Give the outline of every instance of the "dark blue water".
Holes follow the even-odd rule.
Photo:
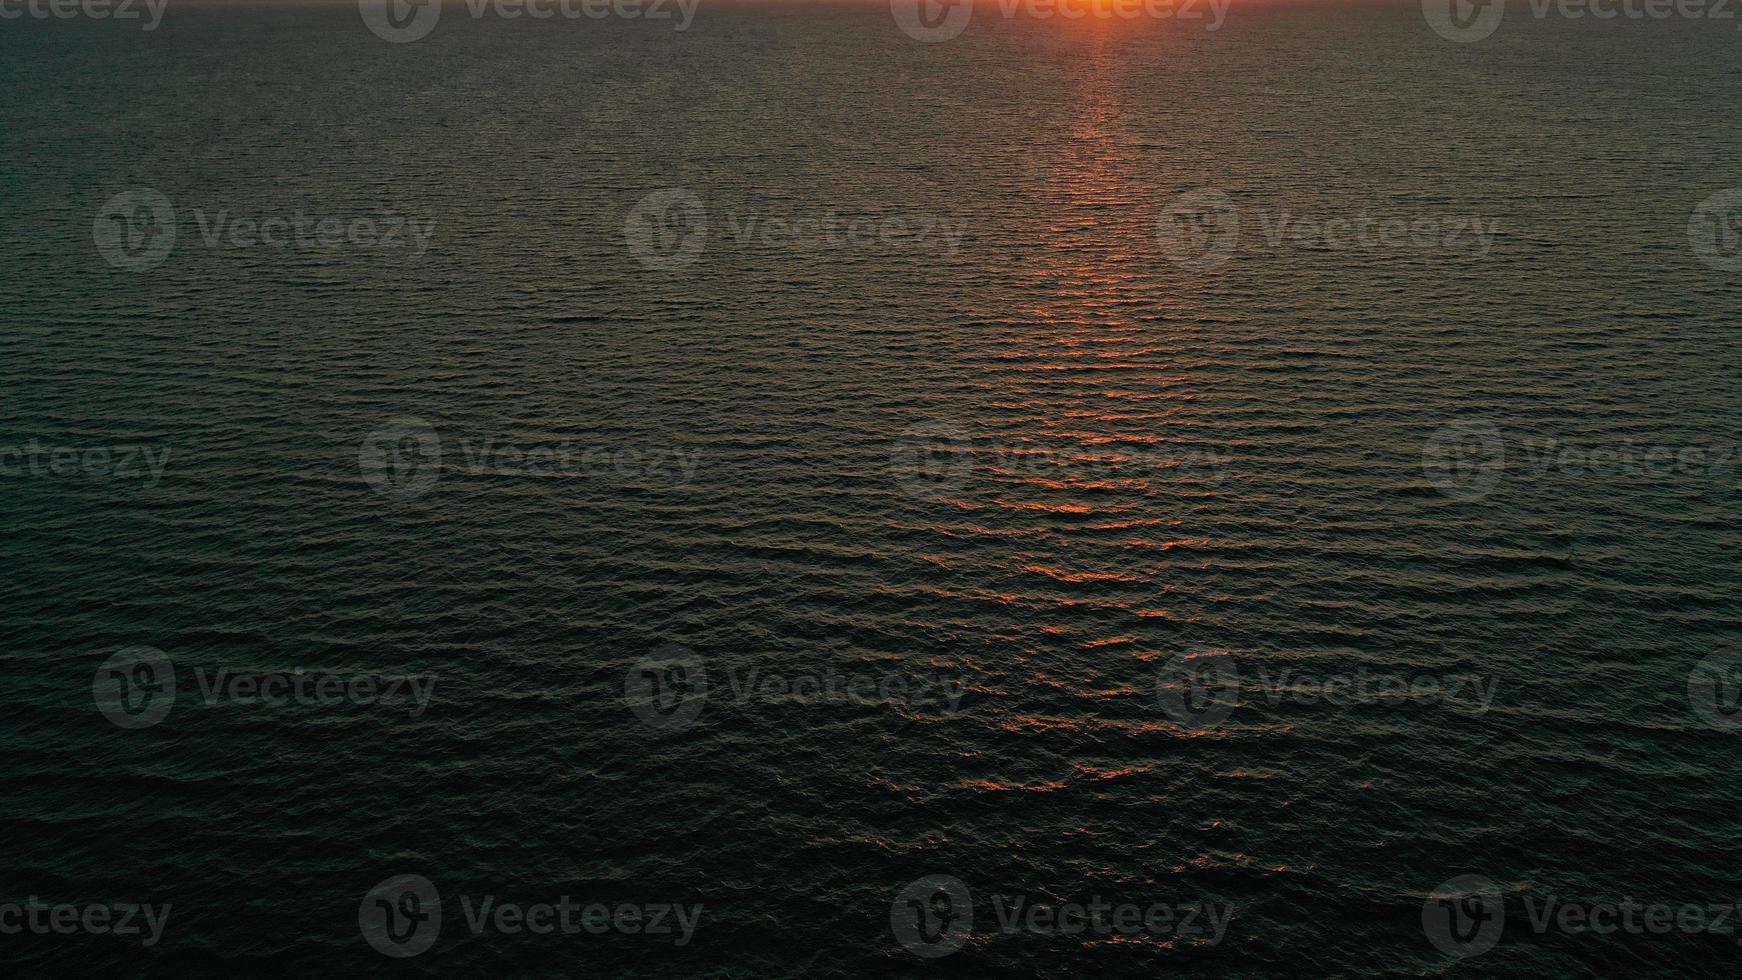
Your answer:
[[[394,45],[344,7],[169,10],[157,31],[94,20],[0,22],[8,94],[0,103],[0,599],[11,736],[0,778],[5,903],[170,906],[157,943],[84,927],[0,935],[0,954],[18,975],[433,974],[656,976],[1708,976],[1735,963],[1733,931],[1596,934],[1530,924],[1540,902],[1733,905],[1742,894],[1734,661],[1738,648],[1738,215],[1742,35],[1721,21],[1536,20],[1522,7],[1479,43],[1441,39],[1416,8],[1233,10],[1217,32],[1173,21],[1064,24],[981,17],[948,43],[915,43],[885,10],[702,10],[687,31],[644,19],[475,19],[450,7],[427,39]],[[1506,912],[1499,943],[1461,962],[1434,945],[1422,916],[1447,880],[1478,875]],[[1204,909],[1196,924],[1076,932],[1001,922],[1012,902]],[[480,901],[605,905],[610,926],[544,934],[470,924]],[[967,889],[973,924],[903,945],[936,876]],[[434,906],[404,875],[427,879],[442,908],[417,955],[367,922]],[[689,935],[645,928],[662,905],[702,908]],[[329,692],[259,703],[250,684],[300,681]]]

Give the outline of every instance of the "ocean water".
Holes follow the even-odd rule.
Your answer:
[[[10,736],[0,780],[4,902],[168,904],[160,941],[98,933],[0,935],[15,975],[472,974],[543,976],[1706,976],[1735,963],[1735,934],[1600,935],[1529,926],[1528,902],[1734,904],[1742,895],[1736,716],[1721,676],[1738,649],[1738,224],[1742,165],[1742,35],[1726,22],[1535,19],[1517,7],[1491,39],[1449,43],[1412,6],[1233,8],[1222,26],[982,17],[947,43],[916,43],[884,8],[701,9],[687,30],[648,20],[444,16],[424,40],[387,43],[350,7],[170,8],[156,31],[96,19],[0,21],[8,97],[0,101],[0,512]],[[703,907],[694,934],[472,930],[480,899]],[[1226,910],[1224,932],[1000,929],[1014,900]],[[1423,915],[1445,882],[1470,874],[1494,886],[1507,913],[1502,941],[1462,962],[1434,944]],[[419,677],[429,698],[253,704],[218,675]],[[413,957],[384,957],[366,923],[380,882],[422,876],[442,898],[439,935]],[[971,893],[972,927],[904,944],[903,902],[948,877]],[[114,702],[115,658],[156,693]]]

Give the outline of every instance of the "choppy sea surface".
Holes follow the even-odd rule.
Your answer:
[[[0,102],[0,605],[9,725],[0,777],[1,903],[169,905],[160,942],[87,931],[0,935],[14,975],[473,974],[544,976],[1708,976],[1735,963],[1735,932],[1600,935],[1532,926],[1527,903],[1721,905],[1742,899],[1736,705],[1723,671],[1739,653],[1738,240],[1742,170],[1742,37],[1732,22],[1535,19],[1519,7],[1491,38],[1464,45],[1438,37],[1416,7],[1232,9],[1219,31],[1177,21],[1069,23],[980,16],[952,41],[919,44],[884,9],[701,9],[687,30],[644,19],[475,18],[452,8],[415,44],[382,41],[352,7],[176,8],[152,31],[95,19],[0,21],[8,96]],[[481,901],[704,907],[689,940],[645,930],[537,934],[469,923]],[[1014,901],[1226,909],[1225,931],[1000,928]],[[1423,916],[1444,883],[1468,874],[1494,887],[1506,910],[1501,941],[1462,962],[1435,944]],[[429,880],[443,904],[427,951],[390,959],[367,936],[371,888],[407,874]],[[255,702],[225,677],[425,678],[430,697]],[[927,932],[924,902],[943,878],[971,894],[972,924]],[[118,710],[104,687],[150,681]]]

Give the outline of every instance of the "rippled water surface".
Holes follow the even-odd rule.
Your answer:
[[[15,464],[4,476],[1,592],[12,736],[0,779],[6,901],[158,901],[175,910],[157,947],[101,936],[3,937],[21,973],[771,976],[1380,976],[1454,971],[1422,934],[1422,902],[1442,880],[1477,873],[1513,896],[1721,903],[1742,897],[1737,737],[1689,709],[1689,671],[1738,644],[1738,280],[1689,246],[1689,212],[1742,180],[1742,34],[1711,24],[1528,20],[1472,46],[1435,37],[1416,10],[1234,10],[1223,28],[980,21],[951,43],[914,44],[884,11],[702,11],[688,32],[643,22],[446,18],[426,41],[385,44],[349,8],[184,9],[150,34],[98,21],[0,23],[9,98],[0,101],[0,388],[5,445],[161,451],[161,473]],[[1223,940],[999,933],[987,904],[960,953],[925,962],[891,933],[890,899],[926,874],[1036,901],[1209,902],[1234,910]],[[1471,975],[1709,975],[1735,962],[1735,936],[1540,936],[1515,923]],[[704,904],[704,923],[687,946],[643,935],[470,935],[454,895]],[[428,708],[205,705],[196,677],[221,669],[436,677]],[[358,935],[358,899],[396,874],[427,876],[449,901],[441,940],[416,959],[385,960]],[[160,725],[125,731],[94,709],[92,674],[115,651],[143,644],[174,659],[180,695]],[[145,187],[174,207],[175,248],[151,269],[116,268],[97,245],[105,201]],[[624,696],[653,653],[701,663],[708,695],[689,725],[647,725]],[[1163,707],[1181,654],[1238,664],[1239,692],[1220,724],[1182,724]],[[433,228],[424,251],[403,243],[252,243],[229,222],[272,218]],[[1231,249],[1183,256],[1169,206],[1190,190],[1226,195],[1240,221]],[[1327,676],[1473,680],[1490,695],[1320,697],[1309,685]],[[873,696],[783,698],[756,686],[769,677],[870,677]],[[1399,219],[1424,236],[1340,244],[1295,223]],[[1500,440],[1477,473],[1446,460],[1446,430]],[[1703,453],[1689,466],[1625,466],[1626,446]],[[571,460],[489,456],[499,447],[569,449]]]

